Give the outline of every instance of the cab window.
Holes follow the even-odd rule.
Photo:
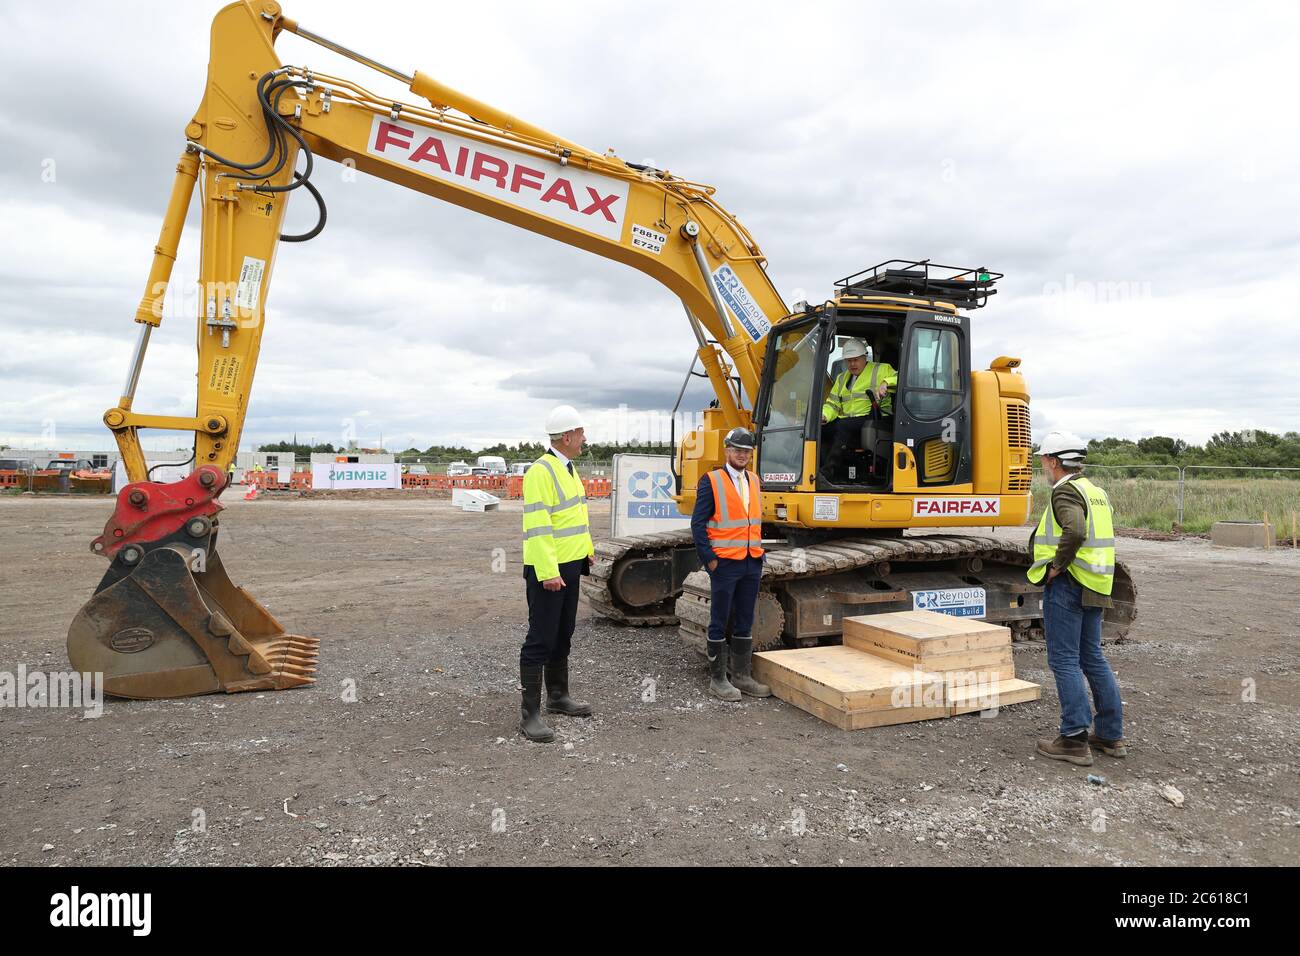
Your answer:
[[[912,334],[905,378],[905,406],[911,415],[920,420],[934,420],[950,414],[960,406],[963,396],[958,335],[954,330],[914,327]]]

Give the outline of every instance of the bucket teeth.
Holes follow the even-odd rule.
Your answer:
[[[286,673],[304,675],[309,675],[315,673],[317,669],[315,663],[302,663],[282,660],[276,662],[274,670],[280,674]]]
[[[315,679],[309,676],[292,673],[281,672],[275,675],[275,683],[276,689],[286,689],[300,686],[315,684]]]
[[[302,661],[315,661],[319,655],[317,651],[306,651],[295,646],[276,642],[261,648],[261,653],[268,659],[292,659]]]
[[[317,655],[305,655],[289,649],[279,648],[263,649],[263,654],[266,660],[274,666],[291,666],[314,667],[317,662]]]
[[[286,635],[268,642],[265,646],[272,651],[283,649],[305,654],[316,654],[319,650],[319,640],[315,639],[297,637],[292,635]]]

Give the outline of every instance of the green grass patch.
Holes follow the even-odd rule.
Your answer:
[[[1190,533],[1206,533],[1216,521],[1263,521],[1266,514],[1275,527],[1279,539],[1290,536],[1292,511],[1300,512],[1300,480],[1268,478],[1222,479],[1188,478],[1184,486],[1182,531]],[[1172,531],[1177,517],[1178,481],[1173,479],[1107,477],[1104,473],[1089,473],[1089,479],[1107,491],[1116,514],[1116,523],[1122,526]],[[1033,486],[1034,516],[1039,515],[1047,503],[1049,487],[1041,477],[1037,475]]]

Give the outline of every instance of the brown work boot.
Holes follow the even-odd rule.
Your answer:
[[[1087,741],[1059,736],[1054,740],[1039,739],[1037,746],[1037,753],[1051,759],[1062,760],[1080,766],[1091,766],[1093,762],[1093,757]]]
[[[1099,750],[1103,753],[1114,758],[1125,758],[1127,754],[1127,743],[1124,739],[1112,740],[1107,740],[1099,737],[1089,732],[1088,741],[1091,748]]]

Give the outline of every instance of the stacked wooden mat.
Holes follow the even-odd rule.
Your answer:
[[[1039,699],[1041,687],[1015,677],[1010,629],[978,620],[925,611],[910,611],[845,618],[842,645],[755,653],[754,676],[770,686],[777,697],[845,730],[858,729],[995,710],[1001,706]]]

